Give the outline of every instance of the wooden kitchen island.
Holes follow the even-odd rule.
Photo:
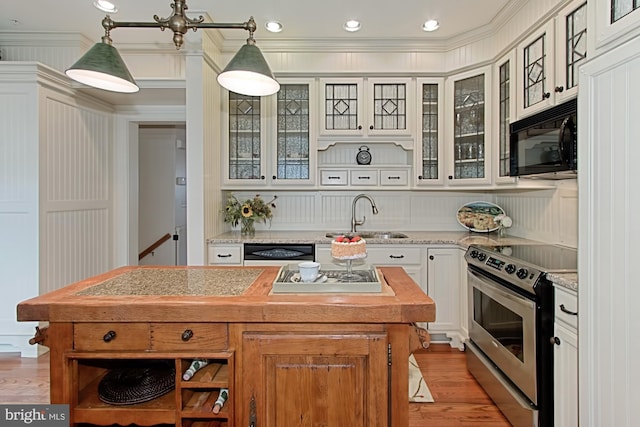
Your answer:
[[[20,303],[17,308],[18,321],[49,321],[49,327],[40,331],[32,339],[50,347],[51,404],[70,404],[71,425],[145,425],[268,427],[302,426],[353,427],[400,427],[408,425],[408,361],[413,323],[435,321],[435,304],[400,267],[379,267],[384,289],[379,293],[331,293],[275,294],[271,291],[279,267],[123,267]],[[169,393],[147,402],[123,405],[106,404],[98,398],[98,384],[107,373],[121,366],[163,363],[175,370],[175,385]],[[211,362],[188,381],[182,380],[182,374],[195,357]],[[229,398],[219,415],[210,409],[221,388],[229,388]]]

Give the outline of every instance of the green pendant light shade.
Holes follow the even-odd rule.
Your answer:
[[[279,91],[280,87],[279,83],[275,79],[270,68],[261,52],[255,44],[254,40],[250,38],[235,55],[223,71],[217,78],[219,84],[228,90],[240,94],[254,96],[264,96],[273,94]]]
[[[94,87],[110,91],[128,93],[138,92],[139,88],[134,79],[128,70],[122,58],[114,46],[103,41],[95,44],[91,49],[66,71],[67,76],[81,83]]]

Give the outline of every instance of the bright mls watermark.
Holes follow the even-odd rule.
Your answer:
[[[65,404],[27,404],[23,405],[0,405],[0,427],[11,426],[20,426],[24,425],[44,427],[69,427],[69,405]]]

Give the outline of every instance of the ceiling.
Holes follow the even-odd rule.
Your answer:
[[[309,40],[355,43],[369,43],[377,39],[405,41],[438,40],[451,39],[499,21],[501,11],[528,0],[403,0],[398,2],[391,0],[324,0],[320,1],[304,0],[188,0],[187,16],[194,18],[206,14],[216,23],[242,23],[252,15],[259,26],[255,36],[258,44],[272,42],[303,42]],[[93,6],[93,0],[65,0],[57,3],[47,0],[4,1],[0,21],[0,31],[24,31],[67,32],[80,33],[97,42],[103,34],[101,21],[105,14]],[[112,15],[113,21],[130,21],[153,22],[153,14],[166,19],[171,13],[172,0],[115,0],[119,9],[118,13]],[[133,43],[167,43],[171,41],[171,34],[155,29],[132,29],[118,28],[111,33],[115,46],[120,42]],[[359,19],[362,23],[362,29],[354,33],[345,32],[343,25],[347,19]],[[247,31],[225,30],[222,36],[230,41],[247,39]],[[264,27],[266,21],[274,19],[282,22],[284,29],[279,33],[269,33]],[[438,31],[427,33],[420,28],[427,19],[436,19],[441,23]]]

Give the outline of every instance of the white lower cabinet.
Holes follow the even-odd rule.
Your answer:
[[[555,289],[554,356],[554,425],[565,427],[578,426],[578,346],[577,323],[577,294],[565,288],[556,285]]]
[[[238,266],[243,264],[243,244],[225,244],[221,245],[215,244],[208,244],[208,265],[234,265]]]
[[[462,305],[463,294],[466,294],[466,289],[462,289],[463,264],[460,249],[456,247],[429,247],[426,252],[427,257],[426,280],[423,280],[423,290],[436,302],[436,321],[427,324],[427,328],[431,335],[433,342],[448,340],[450,345],[460,349],[464,349],[464,334],[462,321],[467,318],[461,313],[466,310],[466,304]]]
[[[403,268],[412,279],[422,287],[421,282],[421,261],[422,259],[420,246],[408,245],[377,244],[367,244],[367,254],[366,263],[376,266],[399,266]],[[316,247],[316,261],[320,263],[322,268],[326,269],[325,265],[335,264],[336,262],[331,255],[331,244],[318,244]]]

